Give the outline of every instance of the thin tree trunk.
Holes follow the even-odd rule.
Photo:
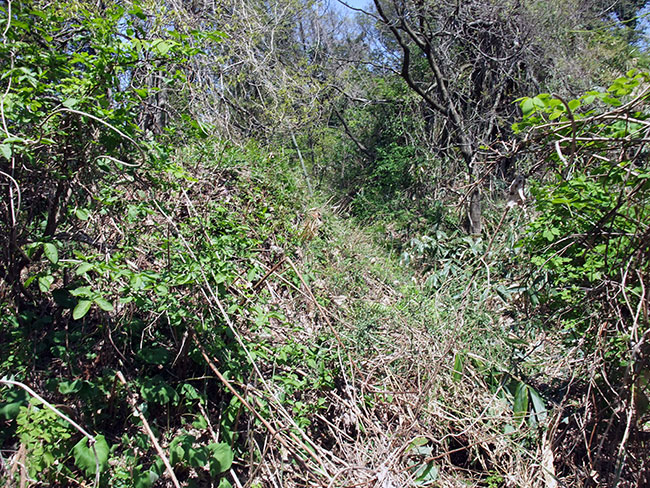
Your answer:
[[[470,234],[475,235],[480,235],[482,230],[481,219],[481,214],[480,191],[477,187],[471,193],[469,205],[468,210],[468,230]]]

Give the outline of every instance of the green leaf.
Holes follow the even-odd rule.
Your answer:
[[[531,98],[525,97],[527,98],[524,98],[520,105],[523,113],[524,117],[529,115],[534,111],[535,107],[533,100]]]
[[[435,482],[438,477],[439,471],[435,464],[429,461],[429,463],[421,465],[418,469],[415,474],[415,484],[418,486],[426,486],[431,484]]]
[[[457,382],[461,379],[462,375],[464,360],[463,355],[459,353],[457,353],[455,357],[454,364],[454,371],[452,376],[453,380]]]
[[[593,103],[593,102],[595,99],[596,98],[595,95],[587,95],[583,97],[583,103],[586,105]]]
[[[140,472],[136,475],[134,484],[135,488],[149,488],[159,479],[159,475],[152,470],[149,470],[144,472]]]
[[[521,382],[517,382],[514,396],[513,409],[515,419],[521,422],[525,417],[528,412],[529,408],[529,389],[526,384]]]
[[[202,467],[206,465],[208,461],[208,454],[204,448],[199,448],[189,447],[187,450],[187,454],[186,458],[190,465],[194,467]]]
[[[89,286],[83,286],[70,291],[71,296],[80,297],[91,298],[93,294]]]
[[[613,106],[619,106],[623,103],[620,100],[609,96],[604,96],[603,98],[602,96],[602,101],[607,104]]]
[[[153,377],[155,378],[145,380],[142,385],[140,390],[143,398],[148,402],[164,405],[169,403],[176,404],[178,403],[179,397],[173,387],[159,377]]]
[[[43,246],[44,253],[47,258],[51,263],[56,264],[58,261],[58,253],[57,249],[55,245],[51,243],[44,243]]]
[[[176,43],[172,41],[158,40],[154,41],[153,41],[152,45],[157,52],[161,55],[166,55],[169,51]]]
[[[425,437],[416,437],[416,438],[412,440],[407,451],[416,447],[420,447],[425,445],[430,441]]]
[[[581,104],[580,100],[576,99],[575,99],[568,102],[569,109],[572,111],[575,111]]]
[[[169,460],[172,466],[180,463],[185,460],[185,452],[184,445],[180,443],[174,443],[168,448],[169,456]]]
[[[89,216],[90,215],[88,210],[86,209],[77,209],[75,212],[75,216],[79,219],[83,221],[84,221],[88,220]]]
[[[147,16],[139,5],[134,5],[132,9],[128,12],[133,15],[134,15],[143,20],[146,20]]]
[[[149,364],[162,365],[169,361],[169,353],[166,349],[159,347],[153,348],[144,348],[137,352],[137,356],[144,361]]]
[[[103,435],[99,435],[95,437],[95,443],[94,447],[98,458],[96,459],[92,448],[88,446],[88,438],[86,437],[82,438],[73,448],[74,459],[76,466],[85,471],[88,476],[94,475],[96,473],[97,465],[97,460],[99,461],[99,469],[100,473],[106,468],[108,460],[109,451],[109,447]]]
[[[76,269],[75,273],[78,277],[84,274],[93,269],[93,265],[89,263],[83,263]]]
[[[181,388],[181,394],[188,400],[202,400],[203,398],[201,394],[189,383],[184,383]],[[167,353],[166,349],[164,353]],[[167,354],[164,355],[167,356]]]
[[[83,380],[78,379],[71,382],[69,381],[63,381],[59,383],[58,388],[59,392],[62,394],[78,393],[83,387],[85,385]]]
[[[0,404],[0,416],[7,420],[16,418],[18,415],[21,407],[28,405],[29,399],[27,394],[24,390],[16,388],[8,391],[4,395],[6,402]]]
[[[537,391],[533,388],[529,387],[530,396],[532,403],[532,411],[535,415],[531,415],[531,424],[534,425],[539,422],[543,422],[547,417],[547,410],[543,400]]]
[[[98,297],[94,299],[94,303],[98,305],[102,310],[109,312],[113,311],[114,309],[113,305],[108,301],[102,297]]]
[[[233,459],[234,457],[233,452],[229,445],[225,443],[212,443],[207,446],[213,455],[210,461],[210,472],[212,476],[216,476],[229,470],[232,465]]]
[[[78,99],[73,98],[69,98],[62,102],[62,105],[68,108],[73,108],[78,105],[79,101]]]
[[[535,108],[543,109],[545,108],[545,104],[543,100],[538,96],[532,98],[532,102]]]
[[[80,300],[73,310],[73,319],[78,320],[84,317],[88,312],[93,302],[89,300]]]
[[[54,277],[50,275],[46,275],[48,276],[42,276],[38,278],[38,281],[39,289],[44,293],[48,291],[53,283],[54,279]]]
[[[2,154],[7,160],[11,159],[12,151],[11,146],[7,144],[0,144],[0,154]]]

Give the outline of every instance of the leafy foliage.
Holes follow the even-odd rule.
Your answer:
[[[534,268],[528,290],[529,303],[545,314],[547,327],[558,327],[565,341],[580,350],[584,358],[580,372],[585,383],[597,387],[598,394],[585,399],[588,408],[600,409],[593,428],[598,431],[597,422],[627,423],[628,434],[601,432],[603,436],[611,435],[611,446],[624,446],[647,421],[647,387],[643,379],[650,367],[650,358],[647,354],[648,316],[644,309],[648,285],[650,197],[650,174],[645,157],[645,136],[649,126],[646,107],[649,94],[646,87],[649,77],[647,73],[631,72],[617,79],[606,91],[590,91],[578,99],[567,101],[546,94],[520,100],[524,121],[517,128],[531,127],[528,138],[544,155],[555,175],[531,189],[536,201],[536,214],[520,244]],[[611,471],[624,469],[619,457]],[[613,452],[600,450],[599,456],[616,456]],[[608,390],[618,398],[613,402]]]
[[[27,2],[13,4],[4,42],[1,46],[3,131],[0,156],[1,176],[9,181],[2,205],[2,293],[0,374],[38,377],[44,394],[74,408],[97,434],[94,449],[99,456],[101,485],[150,487],[164,470],[137,422],[129,421],[129,401],[136,401],[158,434],[173,437],[169,453],[182,477],[219,478],[231,469],[241,414],[240,402],[207,379],[188,381],[203,376],[205,363],[192,339],[203,336],[210,356],[224,365],[223,372],[233,381],[243,381],[250,366],[223,317],[216,318],[214,300],[222,300],[231,315],[247,315],[242,303],[262,300],[250,283],[263,277],[263,243],[271,239],[279,245],[291,245],[295,233],[288,227],[299,193],[285,158],[271,158],[252,143],[246,149],[205,136],[205,127],[191,119],[160,117],[161,111],[184,110],[184,71],[176,68],[198,54],[196,39],[164,26],[163,18],[140,3],[98,5],[72,1],[54,6]],[[7,423],[2,435],[3,449],[18,441],[25,447],[30,479],[60,481],[63,477],[92,480],[97,472],[94,450],[50,410],[24,406],[25,399],[5,389],[0,405]],[[206,416],[222,409],[231,411],[216,428],[229,444],[171,434],[194,422],[203,434],[207,431]],[[116,387],[116,370],[127,372],[137,399]],[[188,142],[175,152],[172,143],[183,138]],[[164,89],[152,80],[162,78]]]
[[[376,0],[374,14],[352,22],[318,2],[285,0],[208,3],[65,0],[57,4],[29,0],[0,4],[0,374],[16,376],[62,411],[47,409],[20,390],[0,389],[1,481],[9,485],[40,484],[150,488],[169,479],[184,486],[294,486],[382,484],[396,486],[502,486],[553,474],[584,485],[583,473],[596,473],[613,487],[620,479],[642,485],[648,421],[648,207],[648,73],[629,72],[609,86],[567,101],[564,95],[629,64],[634,48],[617,28],[603,29],[597,5],[567,15],[576,2],[466,2],[456,6]],[[505,209],[496,227],[484,211],[490,240],[461,233],[461,206],[500,205],[499,193],[516,166],[527,173],[536,209]],[[577,48],[586,46],[608,59],[574,59]],[[510,100],[541,85],[550,93]],[[310,198],[296,177],[298,161]],[[329,208],[333,188],[340,200]],[[520,108],[524,118],[510,126]]]

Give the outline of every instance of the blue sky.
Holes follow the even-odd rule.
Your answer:
[[[355,8],[362,8],[367,7],[371,2],[372,4],[372,0],[344,0],[347,4]],[[341,9],[346,9],[347,11],[347,8],[335,0],[331,0],[336,3],[340,6]]]

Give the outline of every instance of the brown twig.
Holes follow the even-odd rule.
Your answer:
[[[162,460],[173,483],[176,488],[181,488],[181,486],[168,459],[151,429],[147,420],[137,406],[134,393],[132,393],[121,371],[117,371],[116,375],[120,381],[125,387],[129,396],[128,400],[134,411],[135,416],[141,419],[145,432],[151,440],[155,449]]]

